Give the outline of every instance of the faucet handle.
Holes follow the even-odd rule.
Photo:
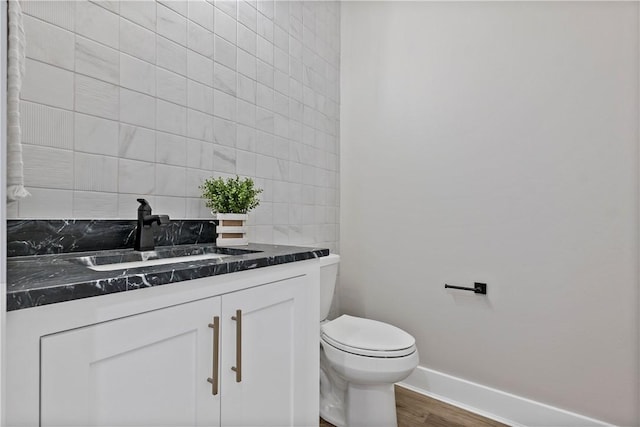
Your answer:
[[[143,214],[150,215],[152,211],[152,209],[148,202],[144,199],[142,198],[138,198],[137,200],[140,204],[139,208],[138,209],[138,215]]]

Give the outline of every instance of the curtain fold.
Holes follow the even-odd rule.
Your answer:
[[[25,70],[25,37],[23,24],[22,11],[18,0],[8,0],[8,40],[7,63],[7,201],[14,201],[30,195],[24,187],[24,183],[19,103],[23,77]]]

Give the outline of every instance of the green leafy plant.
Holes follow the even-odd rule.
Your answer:
[[[206,206],[215,212],[222,213],[236,213],[245,214],[259,205],[260,201],[258,196],[263,190],[254,186],[254,181],[250,178],[241,179],[237,176],[234,178],[229,178],[225,180],[222,178],[207,178],[199,188],[202,190],[202,196],[206,201]]]

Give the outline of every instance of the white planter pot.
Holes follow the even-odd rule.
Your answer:
[[[220,246],[231,246],[248,245],[248,240],[246,235],[247,231],[246,222],[248,218],[248,214],[217,213],[213,213],[214,219],[219,221],[216,231],[219,233],[215,243]]]

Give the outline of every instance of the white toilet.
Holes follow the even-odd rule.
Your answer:
[[[320,258],[321,265],[320,314],[320,347],[320,417],[338,427],[376,427],[390,427],[397,426],[394,388],[394,383],[404,380],[417,366],[419,360],[414,338],[404,331],[391,325],[373,320],[343,315],[332,321],[326,320],[332,302],[340,256],[331,253],[329,256]]]

